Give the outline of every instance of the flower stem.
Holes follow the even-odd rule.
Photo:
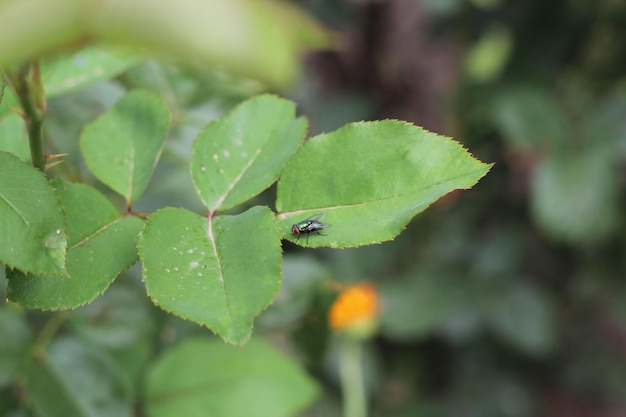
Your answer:
[[[349,337],[343,337],[341,341],[339,363],[341,384],[343,395],[343,403],[344,417],[366,417],[367,413],[366,398],[362,367],[362,342]]]

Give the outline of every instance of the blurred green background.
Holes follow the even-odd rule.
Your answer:
[[[626,1],[594,1],[416,0],[343,2],[311,0],[303,3],[343,34],[341,50],[307,56],[307,76],[296,96],[305,112],[311,116],[313,132],[333,129],[346,121],[377,118],[401,118],[461,141],[482,161],[495,162],[494,169],[471,191],[451,194],[417,217],[398,239],[384,245],[323,254],[337,280],[366,277],[378,283],[385,297],[382,331],[371,347],[372,388],[375,416],[609,416],[626,414],[626,152]]]
[[[292,85],[273,92],[294,100],[310,121],[310,135],[331,131],[350,121],[390,118],[403,119],[458,140],[480,160],[496,164],[473,190],[450,194],[418,216],[396,240],[375,246],[342,250],[305,250],[285,242],[284,287],[274,305],[256,320],[254,337],[265,335],[289,349],[324,388],[322,396],[302,417],[341,415],[340,393],[335,362],[336,347],[324,323],[331,293],[327,282],[373,281],[381,291],[383,307],[379,334],[367,344],[365,363],[372,416],[583,417],[626,416],[626,31],[626,2],[622,0],[352,0],[302,0],[297,3],[338,35],[337,49],[303,54],[303,71]],[[202,126],[242,100],[265,89],[261,83],[219,71],[197,72],[167,61],[149,60],[135,64],[114,79],[48,100],[47,147],[68,154],[67,163],[56,167],[53,174],[94,183],[80,158],[77,141],[81,128],[133,87],[158,91],[172,111],[174,128],[147,194],[134,208],[147,213],[166,206],[181,206],[202,213],[186,168],[192,140]],[[60,317],[60,334],[68,333],[87,344],[99,345],[126,367],[130,382],[156,352],[192,335],[207,334],[207,330],[167,315],[150,304],[140,281],[140,267],[133,267],[94,303]],[[38,331],[49,329],[51,313],[27,312],[5,303],[0,323],[6,351],[23,349]],[[0,363],[0,396],[10,399],[0,405],[0,414],[13,410],[18,402],[9,383],[20,365]],[[273,205],[273,188],[252,203]],[[27,314],[30,330],[8,317]],[[7,281],[0,279],[2,294]]]

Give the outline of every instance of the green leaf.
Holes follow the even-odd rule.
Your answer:
[[[0,231],[0,261],[9,267],[37,274],[56,273],[63,273],[65,269],[65,255],[67,243],[64,218],[55,193],[43,174],[38,170],[20,160],[13,154],[0,152]]]
[[[154,94],[142,91],[134,91],[129,93],[116,103],[114,107],[85,127],[80,139],[81,149],[88,166],[98,179],[123,196],[129,205],[137,201],[147,187],[156,164],[165,144],[169,125],[169,113],[161,99]]]
[[[96,348],[81,344],[69,337],[53,341],[40,363],[33,367],[28,376],[27,387],[27,394],[38,416],[47,417],[89,417],[93,416],[106,417],[123,417],[132,415],[131,405],[120,381],[120,371],[110,359]]]
[[[74,308],[91,301],[103,292],[120,273],[136,262],[137,256],[135,245],[136,238],[143,225],[141,220],[134,217],[122,217],[104,196],[94,189],[86,185],[68,183],[58,180],[55,184],[67,217],[67,233],[69,237],[67,259],[67,274],[40,276],[26,275],[18,271],[6,271],[9,279],[8,298],[25,306],[44,310]]]
[[[255,339],[241,349],[235,349],[216,340],[196,338],[188,341],[166,352],[149,371],[146,384],[146,413],[151,417],[195,416],[210,415],[214,417],[287,417],[296,415],[314,400],[318,394],[318,387],[295,362],[266,343]]]
[[[604,240],[617,230],[620,215],[619,204],[619,186],[617,165],[613,154],[606,153],[611,151],[601,146],[594,146],[582,151],[564,150],[540,159],[534,171],[531,193],[531,206],[533,215],[537,223],[550,235],[557,239],[571,243],[580,243]]]
[[[301,237],[297,243],[309,246],[351,247],[390,240],[397,236],[414,215],[422,211],[439,198],[453,190],[471,188],[491,167],[475,159],[456,142],[405,122],[387,120],[378,122],[365,122],[349,124],[334,132],[313,137],[289,161],[278,183],[276,206],[278,210],[281,229],[285,238],[295,242],[297,237],[291,233],[292,224],[317,214],[324,214],[322,221],[333,226],[323,232],[326,236],[312,234],[309,239]]]
[[[81,89],[87,86],[113,78],[139,61],[139,56],[124,50],[93,46],[50,60],[41,63],[41,75],[44,82],[44,88],[48,98],[54,97]]]
[[[209,124],[199,135],[194,142],[191,159],[191,171],[194,184],[198,193],[210,212],[229,209],[248,200],[270,186],[278,177],[284,165],[301,144],[307,129],[306,120],[302,118],[295,119],[295,106],[292,102],[269,95],[262,95],[249,100],[235,108],[232,112],[218,120]]]
[[[138,247],[143,266],[143,277],[149,295],[154,303],[165,310],[208,327],[217,333],[228,342],[241,345],[250,338],[253,318],[270,303],[279,290],[281,279],[280,262],[281,258],[280,237],[272,212],[266,207],[254,207],[243,213],[235,216],[218,216],[209,220],[183,209],[169,208],[158,211],[150,216],[140,237]]]
[[[5,114],[0,114],[0,151],[3,151],[15,154],[17,156],[22,160],[26,162],[30,161],[30,152],[24,120],[16,113],[12,112],[9,112]]]

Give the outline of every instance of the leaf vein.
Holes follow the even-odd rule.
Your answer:
[[[230,320],[232,323],[233,319],[230,302],[228,294],[226,290],[223,271],[223,268],[220,257],[217,250],[217,244],[213,230],[213,219],[209,217],[208,222],[208,228],[207,232],[209,240],[211,243],[213,248],[214,254],[217,264],[219,276],[219,280],[223,291],[227,309]]]
[[[109,228],[110,227],[121,221],[125,217],[120,217],[104,225],[98,229],[86,236],[80,241],[75,244],[71,245],[68,249],[68,251],[82,245],[86,244],[86,243],[97,235],[103,232]]]
[[[134,141],[131,141],[130,155],[129,170],[129,182],[127,200],[127,205],[130,206],[132,197],[134,177],[135,165],[136,145]]]
[[[215,212],[221,205],[228,196],[228,195],[234,188],[238,184],[241,179],[254,163],[262,151],[262,147],[256,150],[256,151],[250,159],[242,168],[240,173],[236,176],[222,195],[216,202],[210,210],[211,212]]]
[[[283,219],[292,215],[310,213],[311,211],[322,210],[329,210],[340,209],[350,207],[355,207],[364,206],[369,204],[373,204],[405,197],[416,193],[420,193],[433,188],[444,185],[448,183],[454,182],[464,177],[471,176],[474,174],[484,170],[475,170],[471,172],[467,172],[461,175],[455,177],[449,178],[444,181],[434,183],[427,187],[417,189],[410,192],[365,201],[356,203],[352,203],[339,205],[295,210],[278,214],[278,218]],[[450,190],[459,189],[458,187]]]

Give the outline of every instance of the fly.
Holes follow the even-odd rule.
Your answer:
[[[307,234],[307,246],[310,233],[316,232],[317,234],[326,236],[319,231],[331,226],[330,224],[324,223],[317,220],[322,217],[324,213],[320,213],[306,219],[296,223],[292,225],[291,230],[293,234],[297,236],[296,243],[302,234]]]

